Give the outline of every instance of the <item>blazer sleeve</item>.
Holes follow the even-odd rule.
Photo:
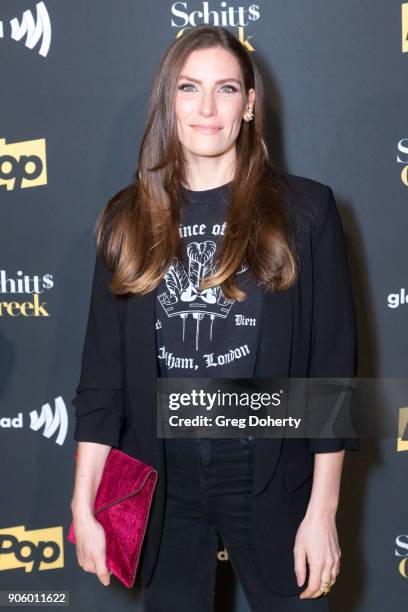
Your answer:
[[[88,318],[82,354],[80,378],[75,396],[71,401],[75,408],[76,424],[75,422],[74,440],[100,443],[115,447],[119,446],[121,428],[124,420],[123,388],[124,355],[120,325],[118,297],[109,290],[109,283],[113,274],[107,269],[103,255],[98,252],[95,261]]]
[[[327,202],[322,212],[321,220],[312,238],[313,296],[313,320],[311,353],[309,367],[309,378],[354,378],[357,374],[357,332],[355,312],[345,244],[344,232],[332,189],[328,187]],[[308,453],[335,452],[339,450],[358,450],[360,446],[357,438],[332,438],[307,438]]]

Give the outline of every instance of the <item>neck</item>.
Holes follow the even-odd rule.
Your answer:
[[[194,155],[189,152],[185,152],[186,165],[185,167],[186,183],[182,185],[188,189],[194,191],[202,191],[212,189],[224,185],[233,180],[235,171],[236,161],[236,152],[235,146],[221,155],[212,156]]]

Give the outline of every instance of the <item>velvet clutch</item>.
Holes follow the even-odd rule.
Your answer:
[[[158,477],[158,472],[151,466],[115,448],[111,448],[106,460],[104,468],[95,498],[94,509],[95,518],[100,522],[104,529],[106,540],[106,566],[126,587],[131,588],[134,583],[140,555],[148,521],[152,500]],[[72,543],[76,543],[74,528],[74,523],[72,522],[66,538]]]

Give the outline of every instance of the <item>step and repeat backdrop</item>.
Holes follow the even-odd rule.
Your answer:
[[[1,108],[0,117],[0,307],[1,413],[0,591],[69,591],[72,610],[141,610],[139,590],[128,590],[113,578],[109,589],[78,566],[74,546],[67,541],[74,470],[74,409],[71,403],[78,380],[94,261],[93,230],[97,214],[111,196],[130,181],[135,170],[153,72],[168,44],[187,29],[205,23],[227,26],[255,57],[264,80],[268,109],[268,144],[274,161],[289,172],[318,180],[333,187],[344,227],[358,315],[360,377],[407,377],[408,321],[407,249],[408,245],[408,4],[395,0],[308,0],[228,1],[104,0],[2,0],[0,7]],[[338,521],[342,561],[341,573],[330,596],[330,609],[339,612],[398,612],[405,609],[408,595],[408,469],[408,402],[386,406],[385,418],[394,420],[395,437],[362,439],[360,452],[346,454]],[[238,612],[250,610],[232,571],[227,552],[219,541],[216,610]]]

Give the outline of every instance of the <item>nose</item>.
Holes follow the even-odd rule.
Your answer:
[[[201,96],[199,106],[199,113],[204,116],[210,116],[217,113],[215,99],[213,93],[210,91],[206,92],[204,91]]]

